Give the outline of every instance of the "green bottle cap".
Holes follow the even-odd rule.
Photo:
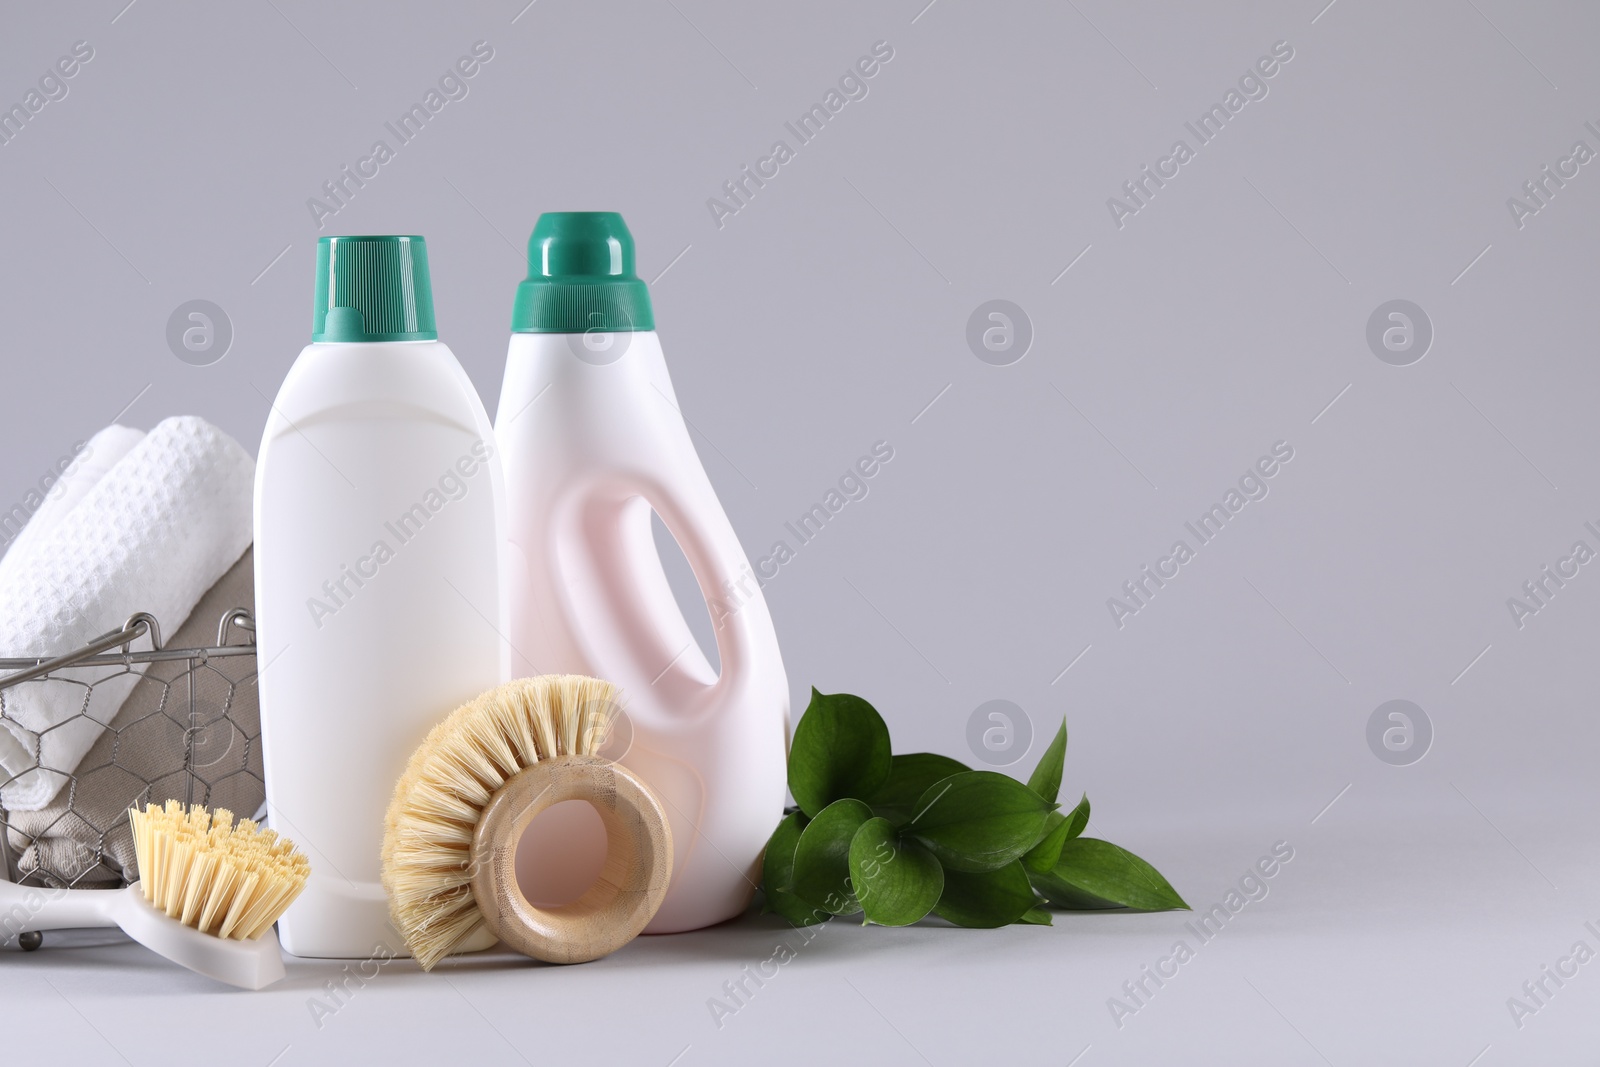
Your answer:
[[[426,243],[422,236],[326,236],[318,242],[312,341],[346,343],[437,340]]]
[[[635,273],[635,245],[622,216],[615,212],[548,212],[541,214],[528,243],[529,276],[517,288],[512,321],[512,332],[539,333],[625,332],[654,330],[653,312],[647,286]]]

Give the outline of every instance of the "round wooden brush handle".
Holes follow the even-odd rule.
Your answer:
[[[665,896],[672,867],[672,835],[662,805],[646,785],[625,768],[599,756],[562,756],[532,764],[515,774],[494,795],[476,825],[471,855],[473,895],[488,926],[504,943],[533,958],[554,963],[579,963],[603,957],[636,937],[655,914]],[[515,873],[516,850],[526,828],[539,813],[566,800],[586,800],[599,812],[608,837],[607,858],[598,880],[574,902],[544,909],[531,904],[521,892]]]

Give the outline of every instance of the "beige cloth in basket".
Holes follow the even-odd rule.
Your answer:
[[[217,657],[190,672],[190,660],[150,663],[106,729],[79,764],[73,785],[65,788],[42,810],[5,814],[9,847],[18,860],[17,873],[31,881],[85,888],[114,887],[138,878],[127,810],[136,803],[191,799],[212,808],[227,807],[239,817],[252,817],[264,803],[255,656]],[[164,647],[187,648],[214,646],[221,617],[232,608],[253,609],[253,552],[248,550],[203,597],[177,632],[161,634]],[[190,731],[189,679],[194,686],[194,729]],[[191,749],[192,774],[184,766]]]

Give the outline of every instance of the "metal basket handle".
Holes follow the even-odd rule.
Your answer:
[[[153,652],[161,649],[159,623],[149,613],[139,612],[130,617],[122,628],[99,636],[73,652],[43,661],[34,666],[0,678],[0,690],[44,676],[93,656],[99,655],[119,646],[125,655],[130,653],[132,642],[147,634],[150,638]]]

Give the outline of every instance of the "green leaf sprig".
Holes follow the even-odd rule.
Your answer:
[[[1189,908],[1164,877],[1143,859],[1109,842],[1081,836],[1091,816],[1087,796],[1064,815],[1058,805],[1068,735],[1064,721],[1026,784],[998,772],[972,769],[952,758],[930,753],[892,754],[888,727],[869,702],[849,694],[822,695],[816,689],[795,731],[788,763],[789,786],[798,806],[782,819],[768,843],[763,864],[764,908],[801,927],[839,916],[863,914],[863,921],[886,926],[908,926],[932,914],[960,927],[991,928],[1017,923],[1051,925],[1050,908],[1076,910]]]

